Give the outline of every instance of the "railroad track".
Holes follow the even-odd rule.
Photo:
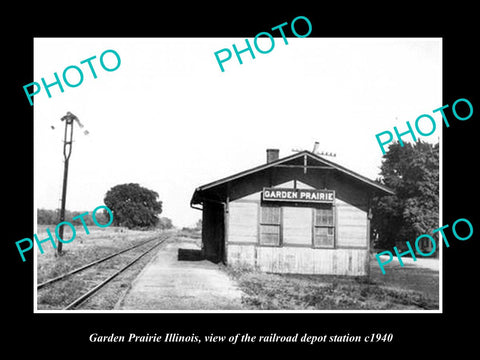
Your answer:
[[[57,283],[63,283],[75,276],[87,272],[92,272],[91,278],[85,281],[85,288],[88,289],[82,295],[77,297],[73,300],[68,300],[68,305],[64,306],[62,310],[67,310],[74,309],[82,305],[86,300],[90,298],[102,288],[119,275],[136,263],[146,255],[169,239],[171,236],[167,234],[163,234],[162,236],[153,238],[119,251],[70,271],[64,274],[41,283],[37,285],[37,291],[53,286]],[[114,264],[105,265],[110,261]]]

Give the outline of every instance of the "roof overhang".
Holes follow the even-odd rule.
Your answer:
[[[306,150],[277,160],[243,171],[221,179],[203,185],[196,188],[191,200],[191,205],[201,203],[205,200],[202,196],[203,192],[219,187],[236,180],[274,167],[301,167],[307,169],[312,168],[338,171],[363,183],[372,189],[376,193],[380,195],[394,195],[394,191],[391,189],[377,182],[333,162],[311,152]],[[294,160],[298,159],[303,158],[305,163],[302,165],[287,165]],[[306,165],[306,158],[312,159],[319,163],[319,165]]]

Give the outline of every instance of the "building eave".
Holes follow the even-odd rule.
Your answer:
[[[195,190],[191,200],[191,205],[195,204],[199,204],[202,202],[199,194],[205,191],[246,176],[274,167],[278,166],[295,159],[300,158],[306,155],[307,156],[330,167],[335,170],[352,177],[374,188],[378,192],[384,195],[394,195],[394,191],[387,187],[381,184],[355,172],[313,153],[309,151],[305,150],[277,160],[251,168],[215,181],[206,184],[198,187]]]

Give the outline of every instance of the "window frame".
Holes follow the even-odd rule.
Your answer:
[[[285,242],[285,238],[283,238],[282,245],[284,247],[308,248],[313,248],[313,217],[312,219],[311,217],[310,230],[310,238],[308,244],[307,242],[303,243],[291,243]],[[306,206],[303,204],[298,205],[300,206],[282,206],[282,219],[281,217],[282,225],[282,230],[284,225],[284,213],[283,209],[284,207],[293,208],[305,208],[309,210],[310,210],[310,216],[312,217],[313,211],[314,209],[310,206]],[[284,231],[283,229],[282,231],[282,236],[284,235]]]
[[[312,216],[311,229],[311,235],[310,244],[301,245],[289,244],[285,244],[283,231],[284,223],[284,204],[267,205],[261,202],[259,203],[257,235],[257,245],[264,247],[303,247],[315,249],[336,249],[337,239],[337,217],[335,204],[322,204],[321,206],[315,205],[317,206],[310,207]],[[273,226],[278,226],[279,230],[278,237],[278,243],[274,244],[262,243],[262,225]],[[333,230],[332,243],[329,245],[317,245],[315,242],[315,228],[329,228]],[[318,209],[331,209],[333,218],[332,225],[316,225],[316,213]],[[279,212],[279,223],[277,224],[262,222],[262,214],[263,208],[277,208]]]
[[[258,212],[258,245],[268,247],[283,247],[283,207],[278,205],[266,205],[260,204],[260,208]],[[262,243],[262,225],[269,226],[278,226],[279,230],[278,231],[278,241],[276,244]],[[262,222],[262,212],[264,208],[274,208],[278,209],[279,213],[279,220],[278,224],[270,223],[266,223]]]
[[[336,249],[337,225],[336,206],[333,204],[325,206],[312,208],[312,248],[317,249]],[[332,229],[333,232],[331,245],[320,245],[316,244],[315,239],[315,230],[318,228],[324,228],[328,229]],[[319,225],[316,224],[317,214],[317,210],[324,210],[324,209],[328,210],[331,209],[332,213],[332,225],[327,225],[323,224]],[[329,236],[327,233],[327,237]]]

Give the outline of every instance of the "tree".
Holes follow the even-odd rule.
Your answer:
[[[65,210],[65,219],[63,220],[75,224],[82,224],[83,221],[88,226],[95,225],[92,216],[92,211],[73,211]],[[60,209],[53,210],[45,209],[37,209],[37,224],[42,225],[56,225],[60,222],[59,217]],[[100,224],[105,224],[109,221],[110,217],[106,210],[101,211],[103,212],[96,212],[96,219]],[[82,214],[87,212],[91,215],[81,218],[84,220],[77,219],[73,221],[73,218]]]
[[[157,225],[160,229],[165,230],[171,229],[173,228],[173,224],[171,219],[166,217],[160,217],[159,220],[158,225]]]
[[[157,200],[159,195],[156,192],[143,187],[135,183],[130,183],[113,186],[106,194],[104,200],[105,205],[113,212],[113,224],[117,226],[125,226],[130,229],[135,228],[145,228],[155,226],[159,220],[157,216],[162,212],[162,202]]]
[[[429,234],[439,226],[439,143],[434,145],[419,141],[413,144],[405,143],[403,147],[397,142],[393,143],[383,158],[380,173],[381,177],[378,181],[395,191],[395,195],[378,198],[374,198],[372,206],[372,225],[373,238],[378,240],[374,244],[379,248],[392,248],[397,242],[404,243],[408,241],[412,244],[420,234]]]
[[[44,225],[49,225],[56,224],[59,222],[59,218],[58,214],[55,210],[43,209],[37,209],[37,224]]]

